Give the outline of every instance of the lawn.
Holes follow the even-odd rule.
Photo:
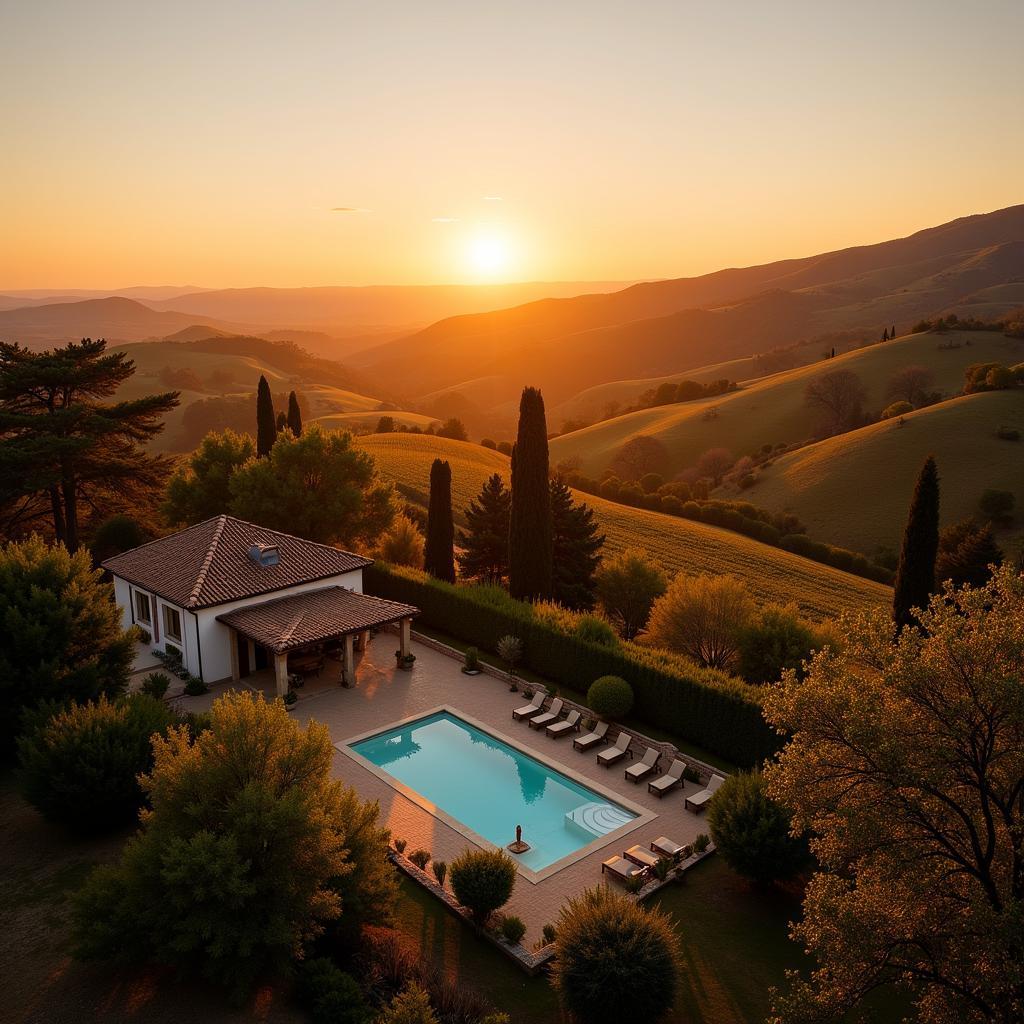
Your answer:
[[[670,574],[732,574],[744,581],[758,602],[796,603],[807,617],[818,620],[832,619],[841,612],[891,602],[891,591],[886,587],[722,529],[655,512],[625,506],[591,495],[576,495],[594,509],[595,518],[607,538],[605,550],[610,554],[631,547],[643,547]],[[407,500],[426,506],[429,490],[429,468],[434,457],[448,460],[452,468],[453,505],[457,522],[464,521],[463,512],[489,475],[496,472],[509,479],[509,459],[499,453],[473,444],[425,435],[385,434],[358,438],[356,444],[374,456],[382,475],[399,486]]]

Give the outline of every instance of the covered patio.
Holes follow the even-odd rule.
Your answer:
[[[367,595],[336,585],[239,608],[218,615],[217,620],[230,629],[231,679],[236,682],[259,666],[257,651],[262,648],[272,658],[277,695],[282,697],[287,693],[291,674],[321,669],[331,653],[341,653],[340,686],[355,686],[355,651],[366,650],[372,631],[395,624],[399,625],[399,652],[404,660],[410,653],[411,623],[420,610],[412,606]]]

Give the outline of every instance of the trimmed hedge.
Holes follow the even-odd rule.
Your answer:
[[[565,634],[537,617],[531,605],[514,600],[498,588],[447,584],[417,571],[377,563],[364,569],[364,586],[368,593],[418,606],[422,623],[493,653],[500,638],[510,633],[522,639],[524,647],[523,665],[568,690],[584,695],[593,681],[609,674],[626,679],[633,688],[635,717],[746,768],[756,766],[780,750],[781,740],[763,720],[759,689],[720,672],[701,667],[680,656],[626,642],[613,648]]]

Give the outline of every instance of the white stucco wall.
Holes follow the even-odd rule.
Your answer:
[[[182,647],[183,667],[209,684],[231,676],[230,630],[217,620],[217,616],[238,608],[257,604],[298,593],[334,586],[342,586],[362,594],[362,568],[347,573],[293,586],[266,594],[193,611],[175,605],[114,575],[115,598],[122,611],[122,623],[127,628],[134,623],[134,592],[138,590],[149,594],[158,629],[145,625],[154,638],[151,645],[153,649],[166,650],[167,642],[164,629],[162,606],[177,607],[181,615],[183,640]]]

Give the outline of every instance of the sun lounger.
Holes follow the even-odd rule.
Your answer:
[[[561,698],[555,698],[552,702],[548,711],[535,717],[530,718],[528,721],[530,728],[540,729],[555,722],[561,713],[564,702]]]
[[[593,731],[574,740],[573,745],[575,749],[582,750],[586,750],[606,742],[606,734],[609,726],[607,722],[602,722],[597,723]]]
[[[564,720],[551,724],[546,727],[547,734],[551,737],[556,738],[578,729],[581,716],[579,710],[572,710]]]
[[[608,872],[623,882],[637,876],[642,876],[646,874],[647,868],[638,866],[618,856],[614,856],[602,863],[602,873]]]
[[[513,719],[518,720],[531,717],[541,712],[545,696],[543,691],[539,690],[535,692],[531,702],[513,711],[512,714]]]
[[[685,799],[685,807],[689,810],[696,812],[701,810],[705,807],[719,787],[723,784],[725,780],[721,775],[714,774],[705,789]]]
[[[614,746],[605,750],[600,751],[597,755],[597,763],[606,767],[616,762],[626,755],[631,739],[630,735],[625,732],[620,732],[618,737]]]
[[[633,863],[642,868],[653,868],[661,858],[656,856],[638,844],[623,852],[623,857]]]
[[[661,836],[650,843],[651,851],[661,856],[669,858],[675,861],[679,860],[686,851],[686,847],[679,845],[665,836]]]
[[[625,779],[636,783],[651,773],[657,771],[657,762],[661,753],[654,748],[649,747],[640,761],[626,768],[624,775]]]
[[[683,785],[683,773],[685,769],[685,763],[676,759],[664,775],[649,782],[648,787],[649,792],[654,793],[660,797],[675,787]]]

